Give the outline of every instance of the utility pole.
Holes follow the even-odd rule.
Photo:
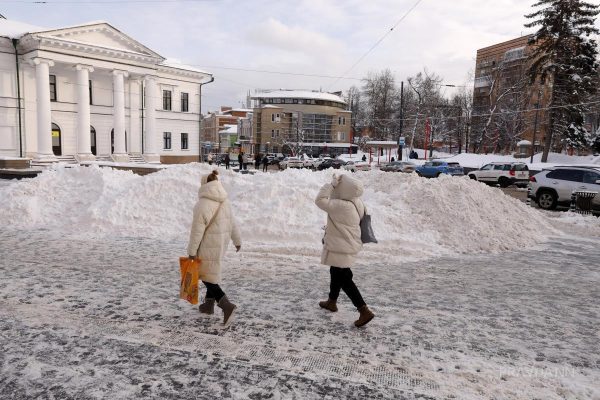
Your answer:
[[[403,96],[404,86],[403,81],[401,81],[400,96],[400,124],[399,128],[398,147],[398,161],[401,161],[403,158],[402,154],[403,150],[403,146],[400,144],[400,140],[399,138],[403,136],[403,122],[404,116],[403,109],[404,101]]]
[[[542,88],[539,88],[538,92],[537,101],[535,105],[536,111],[535,110],[534,127],[532,141],[530,163],[533,163],[533,159],[535,151],[535,146],[537,129],[538,119],[538,115],[540,102],[541,92]]]

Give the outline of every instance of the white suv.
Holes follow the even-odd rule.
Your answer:
[[[573,191],[582,190],[593,191],[599,193],[593,200],[592,207],[600,210],[600,167],[572,166],[563,166],[545,170],[531,177],[529,185],[531,189],[530,193],[530,197],[534,199],[541,208],[549,210],[555,209],[557,205],[568,206],[571,199],[571,195]]]
[[[493,162],[495,163],[486,164],[478,170],[472,171],[467,174],[472,179],[486,183],[497,184],[504,188],[514,184],[518,186],[526,186],[529,179],[529,169],[525,163],[505,162]]]

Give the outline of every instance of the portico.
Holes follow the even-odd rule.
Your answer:
[[[22,153],[40,164],[71,159],[75,162],[99,160],[120,162],[141,161],[156,163],[161,161],[161,155],[173,160],[178,157],[193,160],[192,154],[199,155],[200,109],[200,85],[210,80],[210,74],[185,66],[168,63],[164,58],[106,23],[100,22],[68,28],[24,33],[18,40],[17,48],[20,59],[22,116],[24,121],[21,132],[14,125],[13,136],[7,144],[0,143],[0,156],[14,156]],[[14,67],[14,53],[10,59],[0,52],[0,68]],[[16,99],[16,91],[0,87],[0,96]],[[168,107],[159,100],[168,95]],[[3,41],[0,25],[0,47],[7,45]],[[178,101],[185,98],[185,107]],[[168,142],[162,139],[169,136]]]

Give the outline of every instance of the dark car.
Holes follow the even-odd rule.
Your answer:
[[[339,169],[344,165],[347,163],[343,161],[336,159],[326,159],[326,160],[319,164],[317,168],[319,170],[323,170],[331,168],[335,169]]]

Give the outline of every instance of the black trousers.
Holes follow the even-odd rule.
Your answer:
[[[207,290],[206,298],[209,299],[207,298],[215,299],[218,303],[221,299],[225,294],[222,290],[218,284],[209,283],[209,282],[202,281],[205,286],[206,286]]]
[[[359,308],[366,305],[359,290],[353,282],[353,275],[350,268],[339,268],[331,265],[330,270],[331,278],[329,298],[336,301],[342,289],[350,299],[355,307]]]
[[[268,167],[268,164],[264,164],[263,162],[263,172],[266,172]]]

